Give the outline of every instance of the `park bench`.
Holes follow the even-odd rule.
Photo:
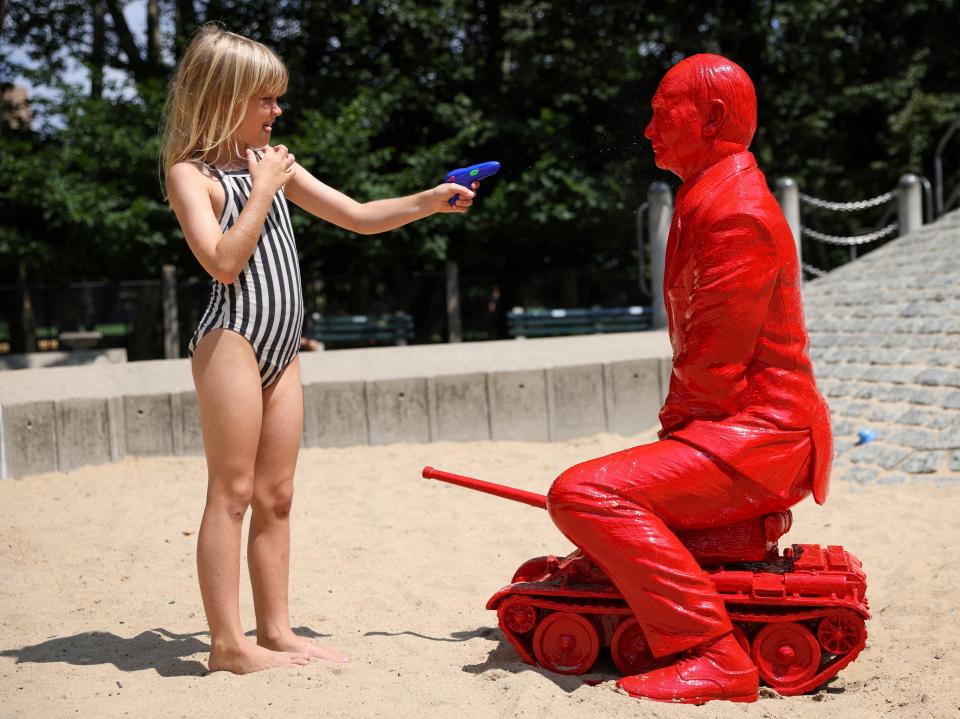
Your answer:
[[[307,336],[320,342],[325,346],[338,345],[355,346],[390,345],[407,345],[413,336],[414,323],[411,316],[402,312],[372,315],[325,316],[317,314],[312,315],[306,332]]]
[[[518,338],[639,331],[650,329],[652,321],[652,311],[650,307],[638,306],[605,308],[536,309],[528,310],[516,308],[508,314],[508,332],[511,337]]]

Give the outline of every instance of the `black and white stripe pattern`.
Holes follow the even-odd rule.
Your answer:
[[[223,328],[238,332],[251,343],[259,364],[262,388],[267,388],[298,353],[304,314],[301,282],[296,245],[285,196],[282,188],[274,197],[257,245],[247,264],[234,282],[228,285],[213,279],[209,303],[188,346],[188,355],[192,357],[200,340],[214,328]],[[223,185],[225,200],[220,225],[224,233],[235,223],[251,191],[252,183],[248,170],[224,171],[211,168]]]

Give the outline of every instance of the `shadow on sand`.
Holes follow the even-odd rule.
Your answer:
[[[434,637],[411,631],[390,632],[378,631],[371,631],[363,633],[365,637],[381,636],[386,637],[402,636],[407,635],[431,641],[442,642],[464,642],[476,638],[481,638],[496,639],[502,636],[497,628],[490,627],[481,627],[473,631],[452,632],[449,637]]]
[[[469,673],[479,675],[498,670],[503,673],[518,674],[524,672],[534,672],[550,680],[567,693],[571,693],[585,684],[594,684],[617,679],[621,677],[609,656],[601,655],[593,671],[587,674],[575,676],[558,674],[524,663],[514,648],[505,638],[498,627],[480,627],[476,630],[452,632],[448,637],[434,637],[411,631],[392,632],[374,631],[365,632],[364,636],[375,636],[390,637],[406,635],[437,642],[462,642],[477,638],[482,638],[497,642],[483,663],[463,666],[462,671]]]
[[[205,664],[193,659],[183,659],[198,653],[209,653],[209,633],[204,631],[187,634],[175,634],[161,627],[142,632],[134,637],[124,638],[108,632],[86,632],[67,637],[57,637],[35,645],[0,651],[0,656],[14,658],[17,663],[48,663],[63,662],[80,666],[112,664],[122,671],[130,672],[153,669],[163,677],[203,676],[208,673]],[[299,636],[309,638],[322,638],[326,636],[305,627],[298,627],[293,630]],[[248,632],[247,636],[254,636],[256,632]]]
[[[533,672],[551,681],[566,693],[571,693],[586,684],[593,685],[608,681],[619,679],[620,675],[610,658],[602,652],[592,671],[582,675],[563,675],[546,670],[541,667],[528,664],[522,660],[516,650],[497,629],[490,638],[500,640],[483,663],[463,666],[463,672],[479,675],[496,670],[512,674],[519,674],[523,672]]]

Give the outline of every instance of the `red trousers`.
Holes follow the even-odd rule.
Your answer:
[[[789,495],[785,499],[731,470],[725,471],[702,452],[676,440],[666,439],[581,463],[565,471],[554,482],[548,494],[548,510],[557,527],[607,573],[633,611],[655,656],[675,653],[722,636],[733,628],[713,583],[672,531],[720,526],[787,509],[809,493],[809,462],[802,468]]]

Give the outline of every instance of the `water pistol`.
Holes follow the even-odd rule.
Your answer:
[[[501,167],[500,163],[495,161],[489,161],[453,170],[447,173],[444,181],[460,184],[466,187],[470,187],[470,183],[482,180],[496,173]],[[449,203],[452,207],[459,198],[459,193],[450,198]]]

